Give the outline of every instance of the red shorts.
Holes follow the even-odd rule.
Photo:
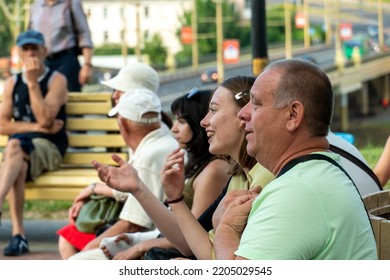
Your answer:
[[[81,232],[76,228],[74,224],[68,224],[62,228],[57,231],[57,234],[63,237],[64,238],[76,248],[79,250],[81,250],[91,241],[96,238],[95,234]]]

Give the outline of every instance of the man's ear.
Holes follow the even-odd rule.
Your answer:
[[[305,109],[304,111],[304,107],[302,103],[298,101],[294,101],[288,106],[289,108],[289,118],[287,122],[287,129],[290,131],[294,131],[299,127],[301,126],[303,120]]]
[[[120,128],[121,127],[126,131],[128,131],[129,127],[129,125],[126,119],[122,117],[119,115],[117,116],[118,120],[118,124]]]

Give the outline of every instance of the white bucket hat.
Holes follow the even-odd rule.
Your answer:
[[[119,90],[125,92],[141,88],[145,88],[151,91],[156,94],[158,90],[159,86],[159,76],[157,72],[150,66],[144,63],[139,62],[135,62],[127,65],[120,70],[117,75],[109,80],[100,82],[105,85],[113,89]]]
[[[108,115],[111,116],[118,114],[127,119],[133,121],[143,123],[153,123],[160,122],[161,116],[161,103],[159,99],[156,94],[149,90],[144,88],[125,92],[119,100],[118,104],[108,112]],[[148,118],[143,117],[144,114],[150,112],[154,112],[159,114],[158,117]]]

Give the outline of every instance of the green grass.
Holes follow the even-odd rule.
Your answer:
[[[51,219],[66,220],[68,216],[68,210],[72,204],[72,201],[48,201],[35,200],[31,201],[26,201],[24,209],[25,209],[25,213],[24,217],[27,219]],[[5,202],[3,210],[3,214],[4,218],[9,218],[9,208],[7,202]]]

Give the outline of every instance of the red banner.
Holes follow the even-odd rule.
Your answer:
[[[192,28],[189,26],[183,26],[181,29],[181,38],[182,44],[191,44],[192,42]]]

